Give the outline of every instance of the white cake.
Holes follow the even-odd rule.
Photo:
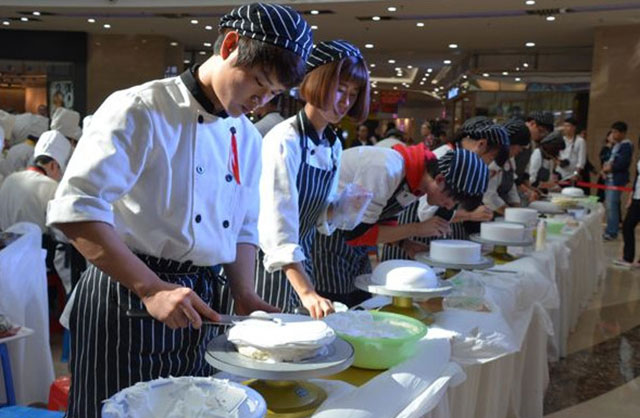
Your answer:
[[[573,197],[577,198],[584,197],[584,192],[582,189],[574,187],[567,187],[562,189],[561,194],[568,197]]]
[[[521,223],[528,226],[535,226],[537,223],[538,215],[538,211],[534,209],[528,208],[505,208],[505,221],[512,222]]]
[[[501,222],[483,222],[481,225],[481,238],[491,241],[502,242],[522,242],[525,238],[525,226],[517,223]]]
[[[475,264],[481,262],[481,245],[474,242],[463,240],[436,240],[430,242],[430,258],[435,261],[454,264]]]
[[[410,290],[432,288],[437,287],[438,284],[436,274],[429,266],[415,261],[407,260],[390,260],[381,263],[374,269],[372,277],[372,282],[378,285],[384,286],[389,289],[396,290]]]

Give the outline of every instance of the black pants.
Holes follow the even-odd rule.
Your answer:
[[[640,200],[633,199],[631,205],[626,214],[623,224],[623,236],[624,240],[623,259],[628,262],[633,262],[635,258],[635,229],[640,220]]]

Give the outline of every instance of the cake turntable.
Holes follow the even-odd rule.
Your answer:
[[[428,252],[425,252],[416,254],[416,261],[418,261],[433,267],[438,267],[445,268],[445,280],[454,276],[462,270],[482,270],[490,268],[494,266],[494,260],[488,257],[481,256],[478,262],[465,264],[447,262],[433,259]]]
[[[227,340],[227,335],[223,334],[215,338],[209,343],[205,356],[206,361],[214,367],[225,372],[252,379],[244,383],[250,387],[260,393],[267,403],[268,417],[287,418],[300,418],[310,416],[327,398],[326,392],[318,386],[303,380],[331,375],[341,372],[350,367],[354,360],[354,349],[349,343],[337,337],[327,348],[327,352],[299,362],[276,362],[272,363],[253,359],[242,355],[237,351],[235,345]]]
[[[505,264],[515,260],[518,258],[511,255],[507,252],[508,247],[527,247],[534,244],[533,238],[529,238],[521,241],[495,241],[484,238],[478,233],[469,235],[470,240],[481,244],[486,244],[495,246],[490,254],[487,256],[494,260],[496,264]]]

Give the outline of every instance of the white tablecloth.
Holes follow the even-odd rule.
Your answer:
[[[35,332],[27,338],[11,341],[6,344],[9,350],[17,404],[26,404],[37,402],[47,403],[49,388],[54,379],[54,371],[49,342],[49,325],[46,270],[45,261],[46,252],[41,248],[41,230],[36,224],[21,223],[13,226],[9,231],[26,234],[0,252],[0,311],[8,317],[12,323],[30,328]],[[3,379],[0,379],[0,403],[6,402]]]

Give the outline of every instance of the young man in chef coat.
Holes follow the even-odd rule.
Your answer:
[[[217,266],[223,265],[234,295],[236,310],[241,313],[271,309],[255,292],[253,283],[257,238],[258,188],[261,166],[261,135],[244,115],[286,89],[298,84],[304,76],[304,63],[312,45],[311,29],[300,15],[291,8],[275,4],[254,3],[240,7],[222,17],[213,56],[179,76],[154,81],[112,94],[96,111],[75,152],[48,212],[48,224],[58,226],[91,264],[78,284],[70,319],[72,380],[68,416],[99,417],[101,402],[127,386],[161,377],[211,374],[212,370],[203,357],[208,343],[217,334],[216,327],[202,326],[202,319],[217,320],[219,315],[210,307],[216,305]],[[128,310],[145,311],[153,318],[130,318]]]
[[[316,289],[323,297],[352,306],[362,301],[363,295],[355,290],[353,282],[357,276],[372,272],[367,252],[371,246],[381,243],[399,243],[410,237],[446,235],[449,231],[448,222],[438,217],[433,217],[427,221],[398,225],[395,221],[398,214],[421,196],[426,194],[429,204],[451,209],[459,202],[471,197],[479,198],[485,191],[488,179],[488,168],[477,155],[467,150],[459,149],[453,150],[439,159],[421,143],[414,146],[395,145],[392,149],[381,147],[356,147],[343,152],[340,169],[339,192],[349,183],[354,183],[372,192],[374,196],[366,210],[361,224],[351,231],[336,230],[330,235],[316,234],[312,254]],[[325,233],[333,231],[320,229]]]

